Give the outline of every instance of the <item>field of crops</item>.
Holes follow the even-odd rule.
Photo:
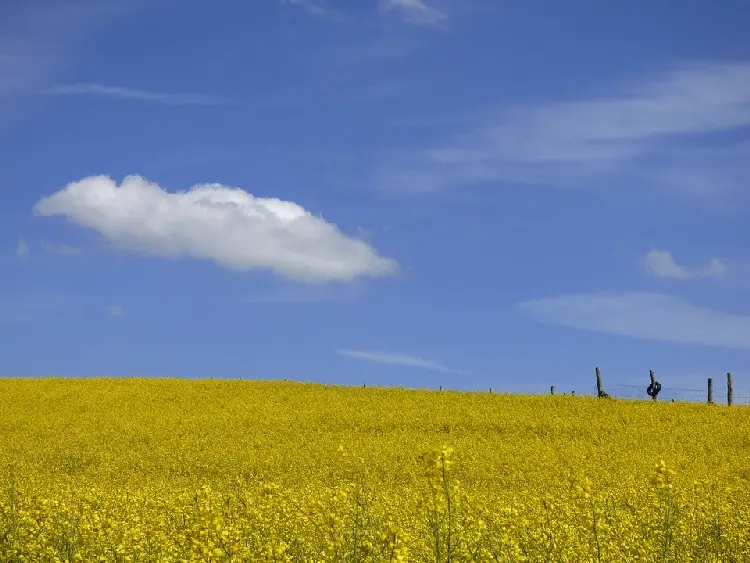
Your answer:
[[[750,408],[618,401],[566,396],[520,396],[341,387],[275,382],[148,380],[0,380],[0,561],[583,561],[750,561]]]

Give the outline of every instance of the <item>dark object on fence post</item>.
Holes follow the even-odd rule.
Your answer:
[[[733,406],[733,386],[732,375],[731,373],[727,373],[727,401],[729,406]]]
[[[606,393],[603,388],[603,385],[599,367],[595,367],[596,374],[597,394],[598,398],[610,398],[609,394]]]
[[[442,385],[440,385],[439,388],[440,391],[444,390],[443,389]]]
[[[492,394],[492,389],[490,386],[489,390],[489,394]]]
[[[573,391],[572,390],[571,395],[575,395],[575,391]]]
[[[650,380],[651,382],[647,388],[647,394],[652,397],[652,398],[656,402],[658,394],[661,390],[661,385],[657,380],[656,382],[655,376],[653,370],[649,370]]]
[[[713,379],[709,377],[708,380],[708,402],[709,404],[713,404]]]
[[[555,387],[553,384],[550,388],[550,394],[553,395],[555,394]]]

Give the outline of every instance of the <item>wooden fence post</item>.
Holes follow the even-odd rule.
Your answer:
[[[709,404],[713,404],[713,379],[709,377],[708,380],[708,402]]]
[[[597,394],[598,398],[609,398],[609,395],[604,391],[603,384],[599,367],[595,367],[596,373]]]
[[[656,382],[655,378],[655,375],[653,370],[649,370],[649,374],[652,387],[653,385],[654,387]],[[657,399],[657,395],[653,395],[652,397],[653,401],[656,401]]]
[[[553,385],[551,385],[550,390],[550,394],[553,395],[555,394],[555,386]]]
[[[732,375],[731,373],[727,373],[727,401],[729,406],[733,406],[733,386]]]

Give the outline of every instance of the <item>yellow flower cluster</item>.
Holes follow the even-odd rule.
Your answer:
[[[750,410],[738,407],[602,400],[567,396],[528,396],[340,387],[279,382],[150,380],[139,379],[23,380],[0,380],[0,562],[85,562],[406,561],[609,562],[750,561]]]

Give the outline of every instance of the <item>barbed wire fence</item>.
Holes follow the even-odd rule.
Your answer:
[[[707,389],[699,389],[677,388],[664,386],[656,398],[660,401],[677,402],[703,403],[707,402]],[[635,385],[617,384],[612,387],[610,394],[613,398],[639,400],[652,400],[646,391],[647,386],[643,385]],[[750,405],[750,390],[741,390],[733,389],[733,404],[738,405]],[[727,404],[727,388],[714,388],[714,402],[718,404]]]
[[[596,367],[596,383],[595,394],[601,398],[608,398],[638,400],[655,400],[673,402],[706,403],[733,405],[750,405],[750,390],[734,390],[732,373],[726,373],[726,385],[720,387],[714,386],[714,380],[711,376],[707,380],[707,387],[703,389],[671,387],[665,387],[657,380],[653,370],[649,370],[650,385],[615,384],[608,393],[604,389],[600,368]]]

